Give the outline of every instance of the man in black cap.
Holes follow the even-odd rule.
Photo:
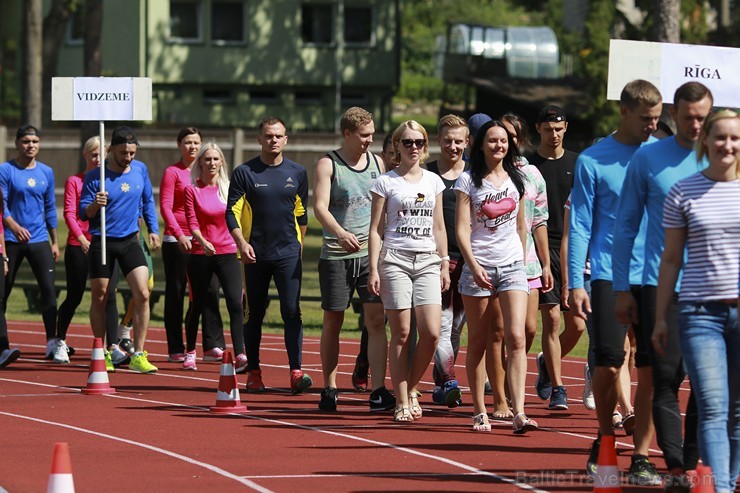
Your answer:
[[[569,312],[565,311],[565,331],[560,335],[561,303],[561,291],[567,288],[567,279],[562,279],[560,267],[560,247],[563,234],[564,214],[564,206],[571,192],[577,153],[564,149],[563,142],[568,126],[566,115],[559,106],[549,105],[541,109],[538,115],[535,127],[540,137],[540,143],[536,152],[527,157],[530,163],[538,168],[546,182],[548,206],[550,214],[547,224],[550,256],[553,279],[553,289],[548,292],[540,292],[540,308],[542,316],[542,352],[537,356],[538,374],[536,388],[538,396],[544,400],[550,399],[549,408],[553,410],[568,410],[567,395],[561,379],[561,357],[569,353],[578,341],[585,327],[584,320],[575,320]]]
[[[55,263],[59,255],[55,193],[55,180],[52,168],[36,160],[40,145],[40,137],[38,129],[32,125],[23,125],[17,129],[15,144],[17,151],[17,157],[0,165],[0,187],[2,191],[4,206],[3,221],[5,228],[6,250],[3,255],[7,270],[0,310],[4,313],[20,264],[25,257],[30,264],[41,295],[41,311],[46,333],[46,356],[60,363],[69,363],[68,350],[64,341],[56,337],[56,294],[54,284]],[[7,343],[0,343],[0,351],[8,350]],[[4,316],[1,321],[0,333],[5,330]]]

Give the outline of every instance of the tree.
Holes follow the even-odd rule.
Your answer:
[[[43,72],[39,71],[39,74],[43,73],[43,95],[42,99],[44,109],[43,118],[45,125],[51,121],[51,79],[56,73],[60,49],[63,43],[67,25],[72,16],[80,6],[80,0],[53,0],[50,9],[43,22]]]
[[[659,0],[654,3],[654,20],[652,38],[653,41],[673,43],[680,43],[680,36],[681,0]]]
[[[23,121],[35,125],[40,125],[42,114],[42,72],[41,68],[42,62],[42,0],[28,0],[25,2],[24,17],[24,76],[22,110],[21,116]]]

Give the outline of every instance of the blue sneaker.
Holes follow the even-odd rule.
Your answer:
[[[549,407],[550,410],[568,410],[567,398],[567,394],[566,390],[564,386],[556,386],[552,389],[551,396]]]
[[[541,400],[547,400],[551,397],[552,391],[552,386],[544,358],[544,354],[540,352],[537,357],[538,376],[535,385],[538,396]]]
[[[435,386],[432,393],[432,399],[435,404],[444,405],[445,403],[444,392],[444,388],[440,386]]]
[[[461,399],[461,392],[458,386],[457,380],[452,380],[447,382],[443,385],[444,397],[444,402],[448,408],[454,408],[459,406],[462,404]]]

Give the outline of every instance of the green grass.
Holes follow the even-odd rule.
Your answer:
[[[321,247],[322,237],[321,227],[315,217],[311,217],[304,246],[303,259],[303,276],[302,295],[307,296],[320,296],[317,265]],[[40,314],[29,311],[25,295],[21,289],[14,289],[7,303],[6,317],[11,320],[32,321],[40,321]],[[305,335],[315,337],[321,334],[323,314],[319,303],[304,301],[301,306]],[[283,328],[278,302],[272,302],[269,307],[263,327],[267,333],[282,333]],[[350,308],[345,315],[343,337],[359,338],[358,317]],[[73,323],[89,324],[90,293],[86,292],[73,318]],[[64,283],[64,243],[68,234],[64,221],[60,221],[58,235],[61,242],[62,255],[57,265],[57,282]],[[164,287],[164,274],[161,255],[161,251],[153,252],[153,257],[155,286]],[[160,299],[151,314],[152,325],[163,326],[163,317],[164,301]],[[572,352],[572,356],[585,357],[588,340],[585,335]],[[28,264],[24,262],[18,275],[18,279],[33,279]],[[536,353],[541,350],[539,331],[530,353]],[[228,314],[222,301],[221,308],[225,328],[228,326]],[[467,345],[467,331],[464,331],[460,342],[463,347]],[[125,308],[119,295],[118,299],[119,311],[122,315]],[[58,299],[58,306],[64,300],[66,292],[62,291]],[[276,293],[273,283],[271,293]]]

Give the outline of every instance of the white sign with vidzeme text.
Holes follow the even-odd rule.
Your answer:
[[[52,79],[52,120],[81,121],[134,121],[151,120],[152,116],[152,84],[150,78],[123,77],[76,77],[72,78],[56,77]]]

